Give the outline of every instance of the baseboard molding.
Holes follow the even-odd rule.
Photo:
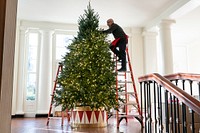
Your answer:
[[[38,118],[44,117],[48,117],[48,114],[36,114],[35,117]],[[52,117],[54,115],[52,114],[49,116]]]
[[[17,115],[12,115],[11,118],[25,118],[25,115],[23,114],[15,114]],[[48,114],[37,114],[36,113],[35,118],[48,117]],[[50,117],[53,117],[53,114],[51,114]]]
[[[12,115],[11,118],[24,118],[24,114],[15,114],[17,115]]]

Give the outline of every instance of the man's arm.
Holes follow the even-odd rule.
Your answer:
[[[117,26],[118,25],[114,24],[108,29],[103,31],[103,33],[104,33],[108,34],[113,32],[117,27]]]

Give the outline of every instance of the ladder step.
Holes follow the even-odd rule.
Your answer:
[[[54,120],[63,119],[61,117],[47,117],[50,119]]]
[[[137,114],[127,114],[126,116],[126,113],[118,113],[119,118],[120,117],[141,117],[141,115]],[[118,115],[115,113],[110,113],[109,115],[113,116]]]
[[[130,102],[126,103],[119,103],[120,106],[128,105],[132,105],[133,106],[137,109],[138,109],[137,103],[135,102]]]
[[[135,106],[136,104],[136,102],[128,102],[126,103],[120,103],[120,105],[131,105]]]
[[[136,93],[132,92],[118,92],[119,95],[123,95],[128,94],[134,95]]]
[[[143,122],[142,124],[142,119],[141,115],[134,115],[128,114],[130,115],[119,115],[119,119],[120,117],[119,122],[119,123],[124,119],[130,118],[134,118],[138,120],[142,126]]]
[[[120,64],[121,66],[122,61],[119,62],[118,60],[117,63],[118,64]],[[128,63],[128,61],[125,62]]]
[[[117,86],[120,88],[118,89],[123,88],[126,86],[123,84],[121,84]]]
[[[119,74],[116,76],[126,76],[123,74]]]
[[[126,114],[126,113],[119,112],[118,115],[127,115]],[[109,113],[109,115],[113,115],[111,116],[116,115],[118,114],[115,113],[111,113],[113,112]]]
[[[119,72],[117,71],[118,76],[119,75],[124,76],[124,75],[125,74],[121,75],[121,73],[132,73],[129,71],[123,71]]]
[[[131,81],[120,81],[122,80],[118,81],[119,85],[121,83],[134,83]]]
[[[138,117],[142,117],[140,115],[128,114],[129,115],[123,114],[119,114],[119,117],[129,118]]]

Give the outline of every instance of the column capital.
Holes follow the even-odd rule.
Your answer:
[[[145,30],[142,34],[142,36],[146,36],[144,37],[148,36],[151,37],[149,36],[154,37],[158,35],[158,34],[159,33],[155,32],[150,31],[152,32],[146,31]]]
[[[43,29],[38,30],[42,33],[52,34],[56,31],[53,29],[47,29],[43,28]]]
[[[28,28],[24,26],[20,26],[19,30],[20,28],[20,31],[25,32],[29,29]]]
[[[172,24],[176,23],[176,21],[172,19],[165,19],[161,20],[161,21],[159,25],[159,28],[167,28],[168,27],[169,28]]]
[[[39,28],[40,30],[48,32],[55,31],[55,29],[53,28],[48,28],[42,27],[44,28]]]

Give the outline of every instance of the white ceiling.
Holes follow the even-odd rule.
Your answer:
[[[58,22],[69,23],[77,23],[79,16],[83,14],[88,5],[90,1],[92,8],[99,14],[100,18],[100,24],[105,26],[107,18],[112,18],[118,23],[123,26],[144,26],[150,21],[157,16],[163,11],[173,4],[179,0],[20,0],[19,0],[18,9],[18,17],[24,19],[44,21]]]
[[[123,27],[146,27],[150,26],[164,18],[171,17],[176,20],[176,24],[175,24],[173,33],[177,41],[184,41],[188,42],[195,38],[193,33],[200,35],[200,7],[196,8],[198,4],[200,4],[199,0],[20,0],[18,2],[18,18],[27,20],[42,21],[57,22],[66,23],[77,24],[80,15],[84,14],[84,11],[87,7],[90,2],[93,9],[99,14],[100,18],[100,25],[106,25],[106,20],[109,18],[113,18],[115,21],[117,23]],[[193,5],[187,6],[183,9],[179,11],[178,9],[186,3],[190,3],[188,2],[192,1]],[[192,11],[187,9],[194,9]]]
[[[180,17],[176,18],[176,22],[173,26],[173,34],[174,38],[173,39],[177,44],[178,45],[187,45],[195,41],[200,40],[200,6],[196,7],[192,10],[189,12],[185,14]]]

